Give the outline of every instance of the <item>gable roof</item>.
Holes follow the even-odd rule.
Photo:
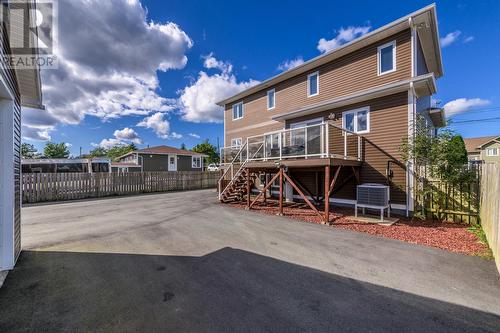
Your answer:
[[[484,137],[464,138],[464,140],[467,152],[471,153],[474,152],[479,152],[482,146],[498,138],[500,138],[500,136],[486,136]]]
[[[411,27],[416,27],[417,32],[428,68],[429,72],[434,74],[436,78],[442,77],[443,72],[436,11],[435,3],[423,8],[353,40],[331,51],[327,52],[262,82],[239,93],[216,103],[220,106],[235,102],[245,97],[265,89],[270,88],[278,83],[307,72],[333,60],[381,40]]]
[[[144,154],[157,154],[161,155],[168,154],[174,154],[188,156],[200,156],[207,157],[207,155],[177,148],[169,146],[163,145],[160,146],[150,147],[133,151],[119,157],[121,158],[129,155],[133,153]]]

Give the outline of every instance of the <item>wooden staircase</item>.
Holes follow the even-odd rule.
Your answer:
[[[227,188],[223,192],[220,197],[220,201],[225,203],[242,201],[246,198],[247,186],[247,169],[242,168],[235,176]],[[254,173],[250,173],[250,187],[253,188],[257,175]]]

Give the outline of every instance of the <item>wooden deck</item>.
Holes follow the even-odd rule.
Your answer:
[[[292,168],[323,168],[326,166],[361,166],[362,162],[357,160],[352,159],[334,158],[311,158],[307,159],[274,160],[262,161],[250,161],[245,164],[245,168],[252,169],[252,171],[257,170],[266,170],[279,168],[281,166]]]

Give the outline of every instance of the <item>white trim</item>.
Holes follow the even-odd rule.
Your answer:
[[[414,139],[415,131],[414,122],[415,118],[416,106],[416,102],[414,93],[413,88],[413,84],[408,91],[408,140],[411,145]],[[406,188],[407,206],[409,211],[414,211],[414,176],[415,178],[414,170],[414,166],[411,160],[407,163],[406,182]]]
[[[417,38],[418,38],[416,29],[413,25],[412,23],[412,19],[410,16],[409,20],[409,24],[411,28],[411,77],[415,77],[417,75],[418,71],[417,53],[418,49],[417,44]]]
[[[202,160],[201,156],[193,156],[191,157],[192,163],[191,167],[195,169],[201,169],[202,167]],[[199,166],[195,165],[195,159],[199,160]]]
[[[268,90],[266,94],[267,100],[267,110],[271,110],[275,109],[276,105],[276,93],[275,88]],[[273,97],[273,105],[271,108],[269,105],[269,93],[271,93],[272,91]]]
[[[370,106],[365,106],[367,107],[363,107],[342,112],[342,128],[347,129],[345,125],[345,116],[348,114],[355,114],[354,121],[354,127],[352,131],[353,132],[359,134],[365,134],[370,132]],[[362,131],[358,131],[357,127],[358,125],[357,118],[357,114],[360,112],[364,112],[362,111],[366,111],[367,115],[367,129]]]
[[[396,57],[396,40],[387,43],[377,47],[377,66],[378,76],[379,76],[394,72],[397,70]],[[381,59],[380,55],[382,49],[389,47],[390,46],[392,46],[393,65],[393,69],[389,70],[382,72],[381,69],[382,64],[381,63]]]
[[[178,167],[177,154],[168,154],[167,169],[169,171],[178,171]],[[170,161],[171,157],[174,157],[175,164],[175,168],[170,169],[172,168],[171,167]]]
[[[232,115],[232,119],[233,121],[238,120],[243,118],[244,114],[244,106],[243,101],[241,101],[232,105],[231,113]],[[234,118],[234,107],[240,105],[241,105],[241,116],[236,118]]]
[[[324,123],[325,122],[325,118],[323,117],[316,117],[318,118],[313,118],[311,119],[298,122],[290,122],[289,125],[290,125],[289,128],[292,129],[297,129],[302,127],[311,126],[311,125],[308,125],[308,124],[320,121],[320,123],[316,124],[312,124],[315,125],[319,125]]]
[[[492,148],[486,148],[486,156],[491,157],[499,156],[499,152],[500,148],[494,147]],[[493,150],[496,151],[496,154],[493,154]],[[491,155],[490,153],[491,150]]]
[[[231,139],[231,143],[230,147],[241,147],[242,145],[242,137],[237,137],[239,138],[233,138]],[[240,144],[238,145],[239,144],[234,144],[233,141],[238,141],[239,139]]]
[[[311,97],[319,95],[319,80],[320,78],[319,71],[315,71],[315,72],[308,74],[307,79],[307,97]],[[316,85],[316,92],[315,94],[311,94],[310,91],[310,78],[315,75],[317,76]]]
[[[14,111],[14,102],[6,99],[0,99],[0,188],[2,189],[0,192],[0,270],[5,270],[12,269],[16,260],[14,248],[15,244],[14,233],[15,202],[14,179]]]
[[[224,134],[223,141],[223,147],[226,146],[226,134],[227,136],[226,129],[226,114],[224,113],[223,121],[223,136]],[[224,112],[225,112],[226,112],[226,106],[224,103],[223,108]]]

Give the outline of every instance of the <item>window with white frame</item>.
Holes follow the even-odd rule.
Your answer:
[[[382,75],[388,73],[396,71],[396,43],[397,42],[393,41],[386,44],[382,45],[378,47],[378,75]]]
[[[242,138],[234,138],[232,139],[231,140],[231,146],[234,147],[241,147],[242,143]]]
[[[342,117],[342,127],[350,131],[361,134],[364,133],[368,133],[370,130],[370,111],[368,106],[363,108],[343,112]]]
[[[274,89],[267,91],[267,109],[270,110],[275,108],[275,89]]]
[[[239,103],[234,104],[232,108],[232,114],[233,120],[235,120],[243,118],[243,102],[239,102]]]
[[[192,168],[201,168],[201,156],[192,156]]]
[[[319,94],[319,72],[315,72],[308,75],[307,86],[308,92],[307,90],[308,96],[308,97],[315,96]]]
[[[487,156],[498,156],[499,154],[499,148],[487,148]]]

